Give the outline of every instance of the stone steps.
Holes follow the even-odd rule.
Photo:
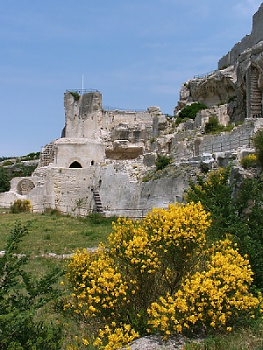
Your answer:
[[[262,110],[262,102],[261,104],[262,99],[262,95],[258,88],[258,75],[257,71],[252,69],[251,73],[250,86],[250,93],[251,111],[251,115],[252,117],[260,114],[261,116]]]
[[[103,213],[103,207],[101,201],[100,195],[98,191],[93,191],[93,195],[95,202],[96,207],[96,211],[100,213]]]
[[[46,145],[42,150],[40,157],[40,166],[48,166],[49,164],[50,163],[54,161],[54,153],[53,151],[54,147],[53,143],[49,143],[51,144]]]

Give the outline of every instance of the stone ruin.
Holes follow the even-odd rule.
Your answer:
[[[251,34],[247,35],[239,42],[224,56],[218,61],[218,70],[203,75],[197,76],[185,83],[181,90],[179,103],[175,110],[175,113],[187,104],[197,101],[204,103],[209,107],[217,105],[225,105],[227,108],[227,113],[231,122],[236,123],[242,121],[246,118],[262,117],[263,76],[263,2],[255,14],[254,14]]]
[[[41,212],[49,208],[73,215],[86,215],[93,211],[97,211],[109,216],[142,217],[154,207],[167,207],[169,203],[182,202],[189,181],[200,169],[200,164],[207,162],[211,166],[224,166],[231,162],[238,162],[244,154],[253,152],[251,139],[256,131],[263,126],[262,109],[263,85],[263,3],[253,18],[253,25],[251,34],[242,39],[228,54],[220,59],[217,70],[211,73],[195,77],[183,84],[180,94],[180,99],[174,111],[175,116],[165,116],[158,107],[150,107],[144,111],[107,110],[103,108],[102,95],[99,91],[68,91],[64,93],[65,125],[61,137],[51,142],[42,148],[38,166],[30,178],[14,178],[11,182],[10,192],[0,194],[0,206],[8,207],[17,199],[30,199],[34,211]],[[194,102],[205,103],[209,108],[198,113],[195,119],[176,125],[175,118],[181,109]],[[216,117],[221,125],[231,124],[235,126],[231,132],[225,132],[215,135],[204,134],[204,127],[211,116]],[[172,162],[164,174],[155,174],[155,161],[158,153],[172,157]],[[154,177],[146,176],[154,173]]]

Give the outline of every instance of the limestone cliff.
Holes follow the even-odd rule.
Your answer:
[[[263,78],[263,3],[253,17],[253,24],[251,34],[246,36],[238,43],[224,56],[218,61],[218,70],[203,76],[198,76],[186,82],[182,87],[180,94],[180,99],[178,105],[175,109],[175,114],[186,105],[195,102],[200,102],[204,103],[209,107],[225,104],[227,106],[230,122],[235,123],[242,121],[246,118],[257,117],[262,116]]]

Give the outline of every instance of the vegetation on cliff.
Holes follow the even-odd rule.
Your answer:
[[[26,161],[37,161],[40,155],[40,151],[36,153],[32,152],[27,155],[22,157],[0,157],[0,192],[4,192],[9,191],[10,187],[10,181],[15,177],[26,177],[31,175],[36,168],[38,164],[27,164]]]

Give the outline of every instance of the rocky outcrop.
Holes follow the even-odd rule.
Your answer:
[[[203,76],[199,76],[187,81],[182,87],[180,94],[180,100],[177,107],[176,112],[181,109],[185,106],[194,102],[198,102],[203,103],[209,107],[212,107],[216,105],[225,104],[230,100],[236,96],[236,73],[233,66],[228,68],[222,71],[215,71],[207,75]]]
[[[224,104],[228,105],[227,106],[230,123],[236,123],[242,121],[246,118],[262,117],[263,91],[263,3],[253,18],[253,25],[251,34],[246,36],[229,51],[228,54],[221,58],[218,63],[218,70],[203,76],[198,76],[186,82],[182,87],[180,95],[180,100],[175,110],[175,114],[186,105],[195,102],[205,103],[210,108],[215,105]]]

